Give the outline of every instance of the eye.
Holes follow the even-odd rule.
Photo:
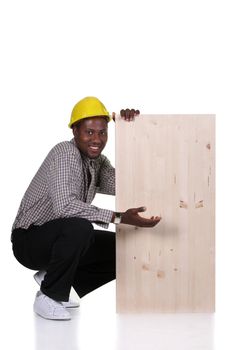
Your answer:
[[[92,130],[88,130],[86,131],[88,135],[93,135],[93,131]]]
[[[103,131],[105,130],[101,131],[100,133],[102,136],[106,136],[107,135],[107,131]]]

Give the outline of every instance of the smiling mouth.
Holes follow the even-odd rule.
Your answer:
[[[101,148],[97,146],[89,146],[89,149],[95,152],[99,151]]]

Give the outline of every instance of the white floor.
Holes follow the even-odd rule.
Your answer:
[[[33,313],[32,308],[35,294],[38,288],[33,278],[33,272],[19,265],[11,255],[7,254],[9,258],[8,267],[2,275],[2,279],[6,280],[9,288],[7,290],[1,287],[2,319],[0,345],[1,349],[60,350],[87,350],[91,349],[112,350],[153,350],[168,350],[172,349],[187,350],[193,350],[232,349],[232,336],[231,332],[232,322],[228,322],[228,313],[233,314],[226,308],[221,308],[214,314],[158,314],[136,315],[119,315],[115,313],[115,282],[112,282],[90,294],[82,299],[80,308],[72,310],[72,321],[52,321],[41,318]]]
[[[216,292],[216,314],[158,314],[136,315],[120,315],[115,313],[115,282],[111,282],[81,299],[81,304],[80,308],[72,310],[72,321],[52,321],[43,319],[33,313],[33,302],[38,287],[33,278],[33,271],[27,269],[20,265],[13,256],[9,237],[2,236],[0,273],[1,283],[0,293],[1,307],[0,348],[6,350],[99,350],[194,350],[233,350],[232,316],[233,306],[233,285],[231,281],[232,267],[231,240],[224,239],[223,235],[217,235]],[[225,232],[227,228],[223,223],[220,228]]]
[[[154,314],[144,315],[118,315],[115,313],[114,282],[82,299],[81,307],[76,310],[72,309],[72,321],[50,321],[33,314],[32,309],[32,298],[24,294],[25,299],[23,304],[19,305],[11,311],[11,317],[8,318],[9,323],[7,326],[13,330],[10,335],[8,334],[6,339],[7,349],[13,349],[60,350],[66,349],[73,350],[79,349],[83,350],[94,349],[108,350],[113,349],[119,349],[123,350],[134,349],[158,349],[201,350],[214,349],[214,322],[215,316],[207,314],[158,315]]]

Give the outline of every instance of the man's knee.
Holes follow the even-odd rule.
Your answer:
[[[85,240],[89,240],[93,238],[94,236],[94,229],[91,223],[91,222],[86,219],[82,218],[73,217],[65,219],[64,218],[63,227],[63,234],[64,234],[69,237],[74,241]]]

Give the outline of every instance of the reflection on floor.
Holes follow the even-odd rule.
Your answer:
[[[111,282],[81,299],[81,306],[77,309],[71,309],[72,321],[56,321],[46,320],[34,314],[32,308],[35,294],[37,290],[37,286],[30,274],[33,273],[22,268],[19,274],[16,274],[13,282],[8,274],[7,279],[11,287],[4,299],[8,301],[3,305],[4,321],[4,332],[1,332],[2,348],[9,350],[15,349],[46,350],[129,350],[199,350],[208,350],[219,349],[213,345],[216,339],[216,322],[218,326],[218,330],[222,330],[220,316],[217,323],[215,314],[162,314],[120,315],[115,313],[115,282]],[[17,286],[17,290],[13,289]]]
[[[27,324],[34,319],[34,344],[35,350],[87,350],[91,349],[112,350],[127,350],[131,349],[160,350],[176,349],[183,350],[208,350],[213,349],[214,321],[214,315],[208,314],[160,314],[120,315],[115,313],[115,283],[112,282],[94,292],[82,299],[80,308],[71,310],[72,317],[72,321],[54,321],[46,320],[30,312],[28,316]]]

